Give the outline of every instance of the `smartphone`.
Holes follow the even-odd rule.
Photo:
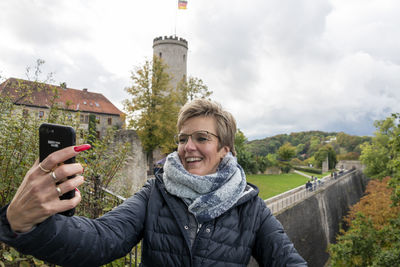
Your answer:
[[[75,146],[76,142],[76,134],[74,128],[67,126],[54,124],[44,123],[39,126],[39,161],[41,162],[50,154],[56,151],[64,148],[70,146]],[[75,195],[75,189],[65,193],[59,199],[72,199]],[[72,209],[59,213],[66,216],[73,216],[76,209]],[[64,162],[66,164],[75,163],[75,157],[73,157]],[[73,178],[75,176],[71,176],[67,179]]]

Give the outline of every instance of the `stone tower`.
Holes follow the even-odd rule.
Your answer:
[[[153,54],[161,58],[164,63],[168,65],[168,72],[172,79],[170,83],[173,88],[176,88],[177,84],[182,80],[182,78],[186,79],[187,73],[187,61],[188,43],[185,39],[175,36],[163,37],[158,37],[153,40]]]

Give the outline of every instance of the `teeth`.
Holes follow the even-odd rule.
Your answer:
[[[187,163],[188,162],[192,162],[201,160],[201,158],[196,157],[192,157],[190,158],[186,158]]]

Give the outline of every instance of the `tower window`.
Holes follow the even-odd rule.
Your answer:
[[[160,51],[159,56],[161,59],[162,57],[162,53]]]
[[[186,60],[186,55],[184,53],[183,58],[184,63]]]

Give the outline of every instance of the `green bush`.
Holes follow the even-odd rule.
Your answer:
[[[279,167],[283,173],[289,173],[292,168],[292,165],[288,162],[284,161],[280,161],[278,164]]]
[[[309,172],[309,173],[322,174],[322,169],[320,169],[309,167],[295,166],[293,167],[295,170],[302,171]]]

